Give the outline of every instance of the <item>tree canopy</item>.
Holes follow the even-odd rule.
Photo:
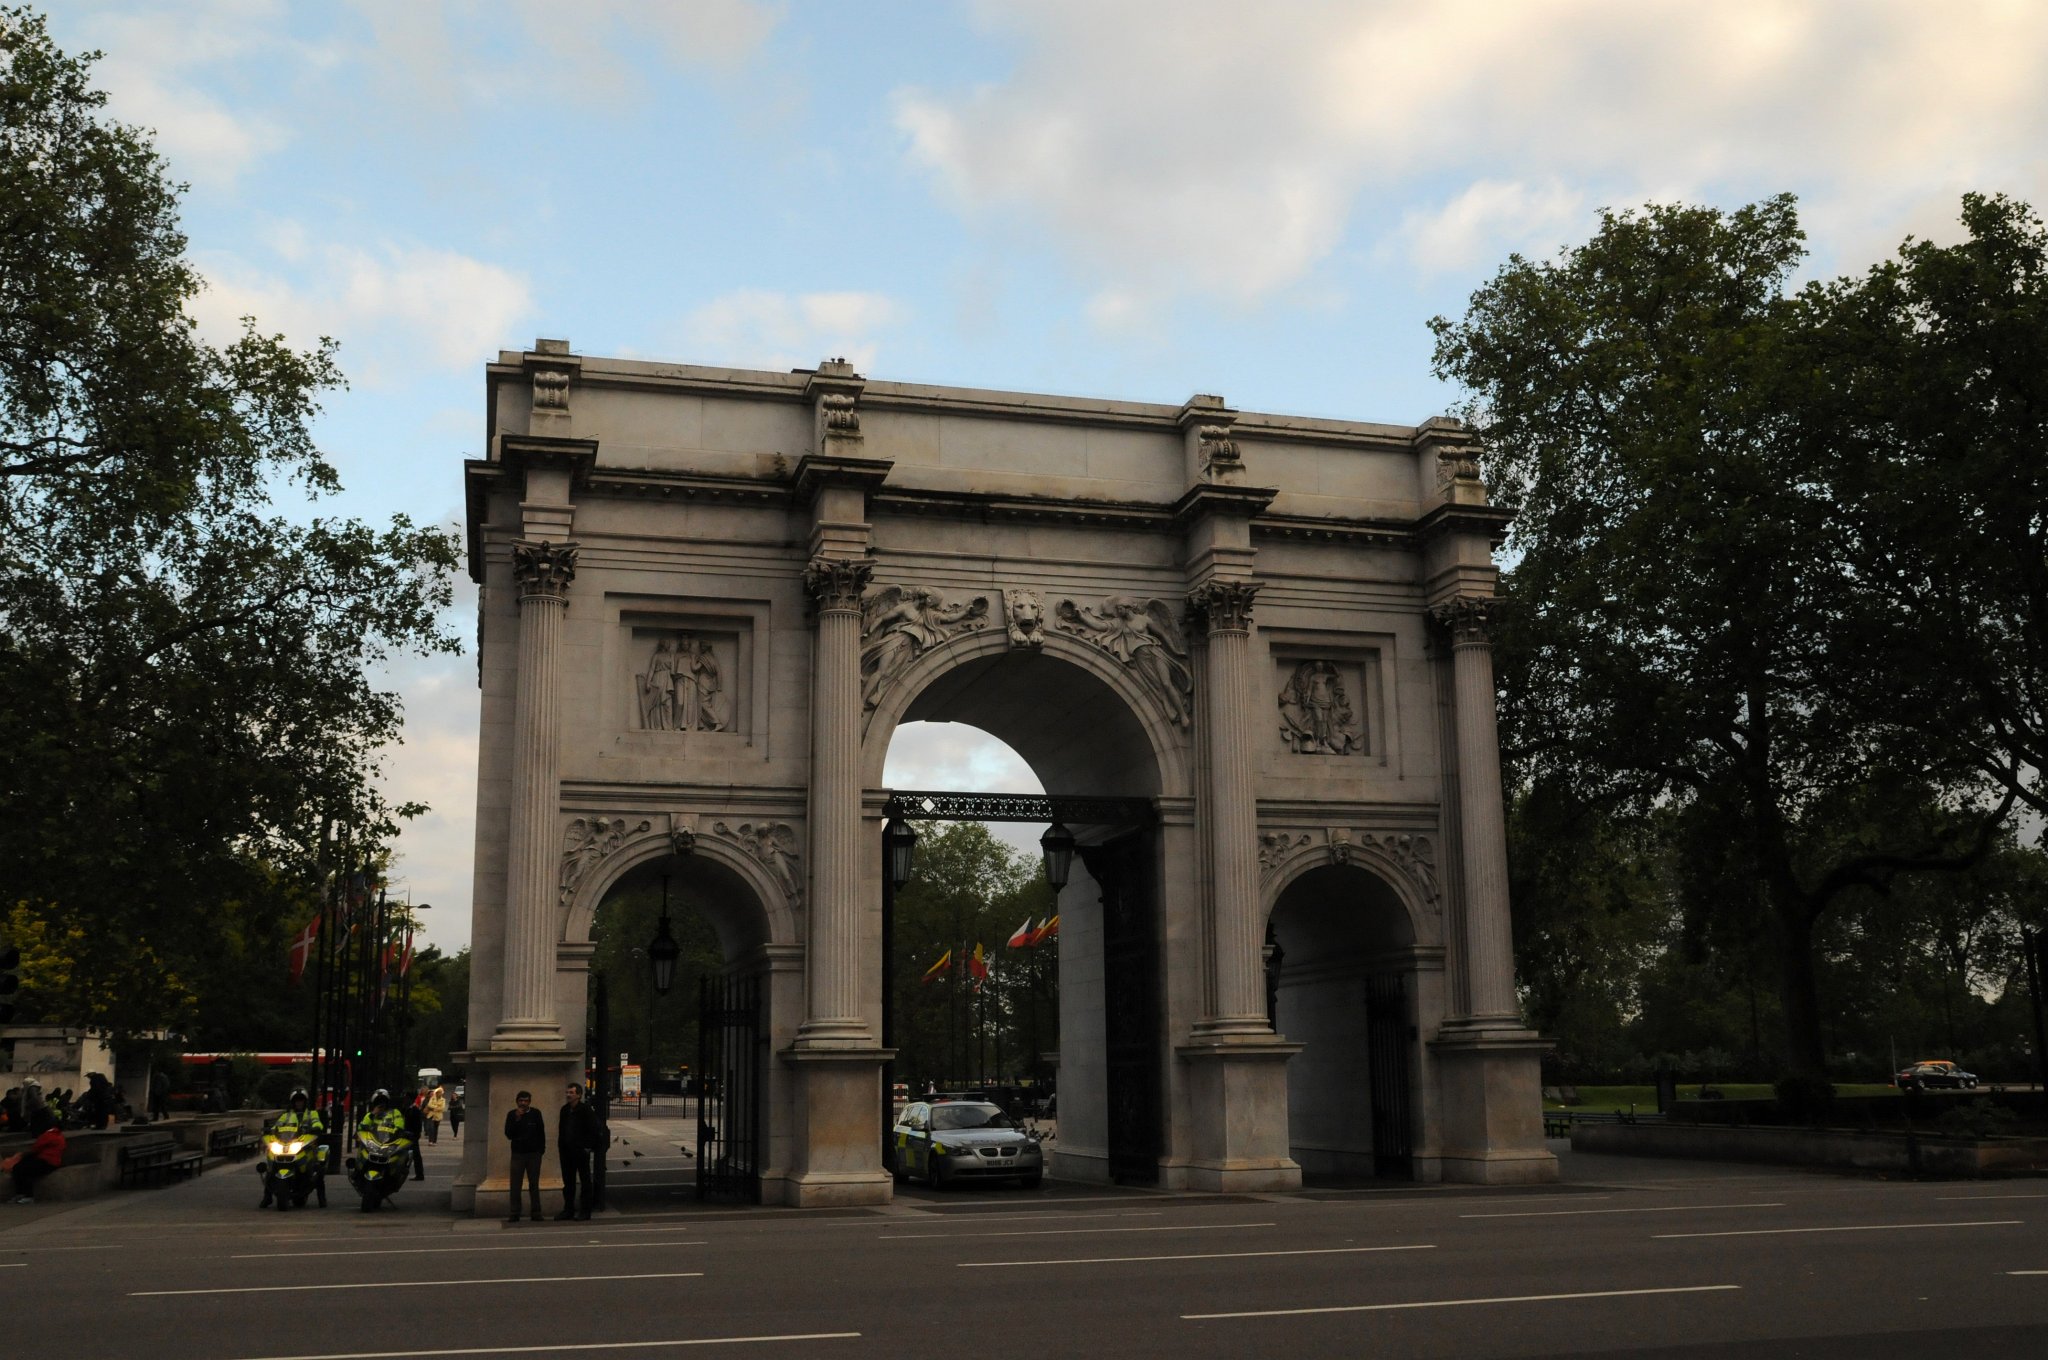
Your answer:
[[[1805,244],[1791,197],[1782,196],[1732,212],[1670,204],[1604,214],[1593,238],[1546,263],[1511,257],[1458,320],[1436,319],[1436,371],[1471,392],[1463,413],[1485,436],[1496,497],[1517,507],[1500,640],[1505,755],[1515,780],[1593,818],[1665,819],[1692,891],[1712,894],[1709,916],[1772,932],[1785,1060],[1794,1074],[1818,1079],[1827,1065],[1815,969],[1823,926],[1860,892],[1886,892],[1906,874],[1967,869],[1991,852],[2012,802],[2024,793],[2041,658],[2007,641],[2041,622],[2041,515],[2038,427],[2026,418],[2039,372],[2001,387],[1993,337],[2039,355],[2043,309],[2012,300],[2038,288],[2041,224],[2006,200],[1967,199],[1968,244],[1947,251],[1916,243],[1866,277],[1789,290]],[[1985,403],[2022,408],[1995,422],[1971,413]],[[2012,567],[2007,582],[1974,580],[1996,560]],[[1928,332],[1970,331],[1938,343]]]
[[[372,684],[372,668],[397,652],[457,649],[441,619],[457,554],[452,533],[395,516],[385,525],[280,510],[274,498],[290,491],[311,504],[340,486],[311,434],[321,395],[342,384],[331,340],[301,351],[246,318],[241,335],[221,346],[202,338],[187,308],[203,286],[177,222],[180,193],[146,133],[108,118],[85,57],[59,52],[33,11],[0,9],[0,874],[17,928],[37,932],[23,1003],[50,1018],[127,1030],[184,1022],[193,1012],[183,979],[208,975],[213,941],[227,928],[284,949],[286,923],[310,915],[333,828],[347,827],[359,846],[387,837],[408,808],[388,806],[374,785],[377,753],[401,728],[398,696]]]

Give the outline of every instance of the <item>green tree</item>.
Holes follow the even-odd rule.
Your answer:
[[[1864,649],[1853,661],[1897,673],[1907,689],[1910,721],[1934,725],[1961,748],[1978,774],[2044,815],[2048,810],[2048,493],[2048,231],[2029,206],[2005,197],[1971,194],[1961,201],[1965,239],[1950,245],[1908,240],[1897,255],[1861,275],[1810,288],[1801,300],[1815,331],[1813,388],[1820,425],[1832,432],[1837,454],[1831,484],[1839,534],[1858,546]]]
[[[1986,852],[2003,804],[1928,840],[1871,842],[1834,836],[1831,806],[1874,790],[1935,788],[1959,806],[1969,804],[1978,774],[1952,742],[1900,718],[1911,709],[1897,669],[1872,665],[1865,573],[1881,525],[1843,533],[1836,491],[1841,456],[1829,399],[1814,390],[1823,344],[1811,302],[1785,292],[1804,239],[1789,195],[1731,212],[1673,205],[1605,215],[1593,239],[1546,264],[1514,257],[1475,295],[1463,320],[1435,319],[1437,372],[1472,393],[1463,413],[1486,437],[1495,494],[1518,508],[1501,641],[1505,670],[1527,678],[1503,693],[1503,723],[1518,775],[1563,787],[1574,801],[1641,818],[1675,807],[1718,828],[1718,878],[1756,883],[1772,933],[1787,1067],[1801,1077],[1822,1078],[1827,1065],[1816,971],[1819,929],[1854,887],[1883,886],[1905,871],[1962,867]]]
[[[283,943],[278,930],[314,897],[332,825],[376,842],[411,808],[387,806],[372,783],[378,750],[400,730],[398,697],[370,684],[369,670],[395,652],[459,648],[440,620],[457,554],[453,534],[395,517],[388,526],[278,513],[272,496],[295,487],[311,501],[339,487],[310,433],[320,394],[340,384],[331,341],[301,352],[247,320],[241,337],[220,348],[199,337],[186,307],[202,286],[177,223],[179,193],[145,133],[110,120],[89,80],[91,60],[59,52],[33,11],[0,9],[0,882],[62,956],[26,979],[48,1017],[128,1032],[191,1019],[191,997],[175,980],[204,973],[222,903],[242,903],[249,944]]]
[[[1005,942],[1025,916],[1044,917],[1052,910],[1051,894],[1037,865],[998,840],[981,823],[919,823],[915,873],[894,898],[896,1072],[903,1081],[966,1081],[982,1075],[994,1078],[1024,1073],[1035,1043],[1029,1029],[1036,1005],[1037,1050],[1057,1047],[1056,951],[1048,945],[1032,950],[1005,950]],[[977,989],[968,964],[978,943],[990,959],[992,975]],[[952,967],[935,977],[927,974],[950,951]]]

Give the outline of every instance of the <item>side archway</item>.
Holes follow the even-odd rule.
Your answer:
[[[1302,858],[1274,894],[1267,930],[1269,1008],[1277,1031],[1304,1046],[1288,1065],[1289,1154],[1309,1178],[1330,1179],[1413,1176],[1418,1127],[1414,1094],[1421,1081],[1416,972],[1420,956],[1437,950],[1418,948],[1416,904],[1405,899],[1401,877],[1355,852],[1339,863],[1326,854]]]
[[[651,877],[669,864],[678,907],[701,910],[719,937],[722,952],[729,962],[761,945],[793,945],[802,943],[801,914],[772,872],[736,845],[711,836],[697,836],[688,856],[679,856],[667,831],[649,830],[625,841],[575,886],[564,920],[560,944],[566,947],[587,946],[597,911],[607,896],[622,884]]]

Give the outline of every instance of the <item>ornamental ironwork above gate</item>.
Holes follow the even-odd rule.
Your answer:
[[[999,822],[1059,822],[1071,825],[1133,826],[1149,824],[1156,818],[1151,800],[1140,798],[945,792],[893,791],[884,808],[884,816],[910,819]]]

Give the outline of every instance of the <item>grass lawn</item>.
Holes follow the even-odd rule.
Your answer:
[[[1584,1112],[1647,1111],[1656,1110],[1656,1088],[1652,1085],[1612,1086],[1582,1086],[1577,1087],[1580,1100],[1577,1105],[1567,1107],[1550,1100],[1543,1102],[1546,1109],[1569,1108]],[[1728,1099],[1771,1099],[1776,1092],[1769,1083],[1716,1082],[1708,1084]],[[1837,1095],[1846,1096],[1869,1096],[1897,1094],[1896,1088],[1886,1083],[1843,1083],[1836,1086]],[[1680,1082],[1677,1091],[1679,1099],[1692,1099],[1700,1088],[1697,1082]]]

